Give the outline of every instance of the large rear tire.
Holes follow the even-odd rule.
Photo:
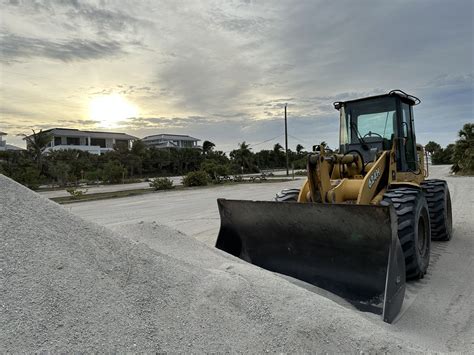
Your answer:
[[[435,179],[430,179],[421,183],[428,205],[431,227],[431,239],[438,241],[449,241],[452,237],[452,213],[450,193],[446,181]]]
[[[401,187],[389,190],[384,195],[381,205],[393,205],[397,214],[398,232],[398,236],[405,257],[406,275],[406,279],[418,279],[423,278],[427,271],[430,255],[431,235],[429,211],[427,202],[421,189],[406,187]]]
[[[277,202],[297,202],[300,190],[298,189],[285,189],[276,195],[276,196],[274,200]]]

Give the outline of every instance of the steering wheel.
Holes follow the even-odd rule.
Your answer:
[[[372,137],[372,135],[379,136],[377,137],[383,138],[382,135],[378,134],[379,133],[369,131],[369,132],[364,135],[363,138],[368,137],[366,136]]]

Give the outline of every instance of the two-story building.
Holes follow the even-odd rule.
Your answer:
[[[13,151],[18,151],[25,150],[21,148],[10,144],[7,144],[5,139],[3,138],[8,135],[6,134],[8,133],[2,132],[0,130],[0,151],[10,151],[15,150]]]
[[[80,150],[99,155],[105,152],[113,150],[116,146],[122,146],[127,148],[131,147],[133,141],[139,138],[124,133],[89,131],[75,129],[61,128],[54,128],[43,131],[50,133],[53,138],[49,145],[44,151],[51,151],[65,149],[73,149]]]
[[[158,134],[145,137],[142,140],[144,144],[148,146],[152,146],[159,149],[166,148],[192,148],[201,149],[202,147],[198,145],[199,139],[187,135],[165,134]]]

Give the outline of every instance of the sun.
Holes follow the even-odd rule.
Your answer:
[[[100,122],[102,126],[109,128],[116,127],[119,122],[131,117],[138,117],[138,108],[121,96],[117,94],[113,94],[109,95],[96,97],[91,100],[89,106],[89,115],[91,120],[98,121]]]

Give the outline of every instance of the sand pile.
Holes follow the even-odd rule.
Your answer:
[[[111,231],[76,217],[60,206],[0,175],[0,325],[0,348],[1,352],[40,351],[93,351],[266,352],[352,352],[362,350],[384,352],[410,352],[421,350],[393,337],[381,321],[368,319],[325,298],[296,286],[273,274],[249,265],[170,230],[151,224],[135,225],[132,238],[146,234],[145,240],[137,242],[123,238]]]

